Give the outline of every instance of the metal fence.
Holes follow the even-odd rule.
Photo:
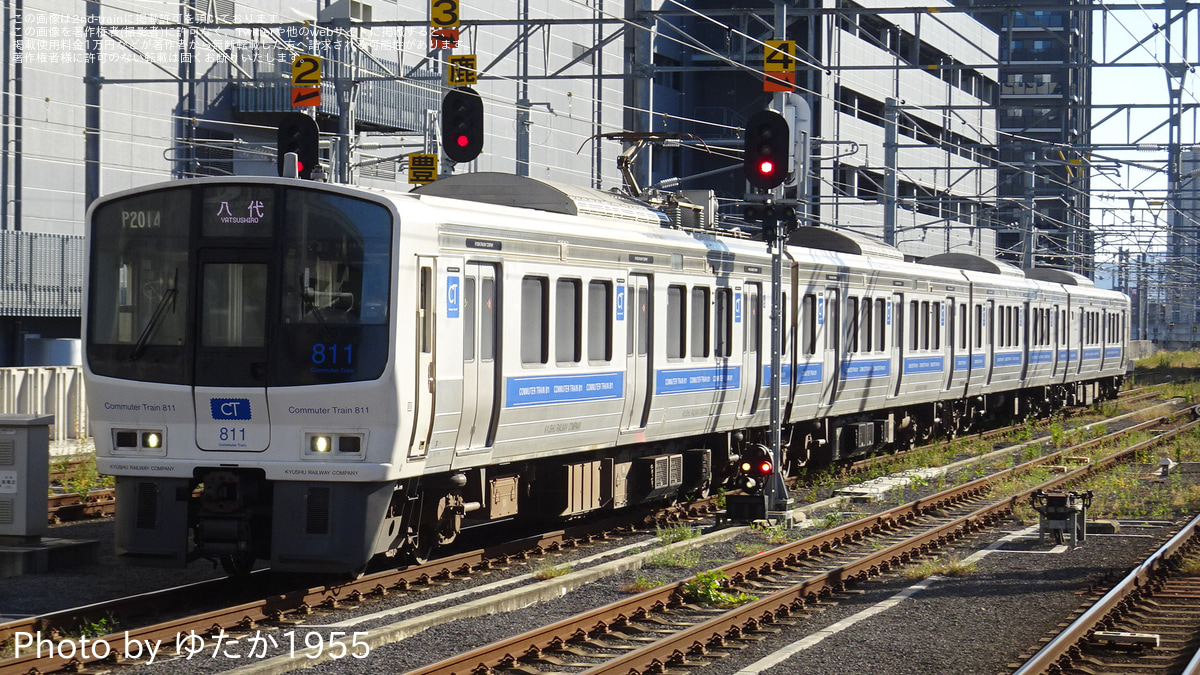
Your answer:
[[[91,434],[85,387],[81,366],[55,366],[51,367],[22,367],[0,368],[0,414],[19,414],[54,415],[50,433],[51,446],[88,447]]]
[[[0,316],[79,317],[84,274],[84,240],[82,236],[16,231],[0,231]]]

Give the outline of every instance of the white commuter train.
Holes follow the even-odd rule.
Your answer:
[[[526,516],[564,518],[702,492],[737,479],[735,464],[764,443],[769,412],[770,259],[764,244],[709,229],[677,227],[663,210],[611,194],[499,174],[470,174],[444,179],[409,194],[264,177],[188,179],[126,191],[97,200],[88,213],[89,278],[85,305],[86,375],[100,471],[117,476],[117,556],[134,564],[183,565],[197,558],[220,559],[235,572],[264,559],[276,570],[354,573],[377,554],[421,556],[458,536],[464,523]],[[1129,299],[1064,271],[1029,271],[956,253],[908,264],[895,249],[828,230],[803,228],[792,235],[785,267],[782,407],[788,465],[872,452],[942,431],[963,431],[982,416],[1019,414],[1114,395],[1127,366]]]

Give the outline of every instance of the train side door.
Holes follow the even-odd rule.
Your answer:
[[[1021,379],[1024,380],[1030,377],[1030,369],[1032,357],[1033,333],[1033,322],[1030,314],[1031,310],[1031,304],[1027,301],[1019,306],[1017,339],[1022,341],[1021,348],[1022,358]]]
[[[1055,304],[1048,314],[1049,326],[1049,340],[1048,345],[1051,351],[1052,372],[1052,376],[1057,376],[1060,371],[1059,349],[1060,345],[1059,334],[1059,325],[1060,321],[1059,312],[1059,305]]]
[[[497,367],[499,348],[498,332],[499,302],[498,276],[495,264],[468,262],[462,282],[459,304],[463,327],[463,391],[462,412],[458,437],[458,449],[488,448],[494,442],[498,390]]]
[[[904,333],[904,295],[899,293],[893,293],[888,305],[888,329],[891,335],[891,350],[890,354],[893,389],[890,396],[899,396],[901,392],[903,373],[903,362],[905,346]]]
[[[618,297],[618,319],[623,318],[626,323],[626,339],[627,362],[622,432],[644,428],[647,421],[651,390],[653,385],[652,336],[652,287],[650,275],[631,274],[623,293],[625,298]]]
[[[762,350],[763,335],[762,286],[758,283],[751,282],[745,284],[742,307],[744,339],[743,338],[742,370],[743,396],[740,401],[739,417],[751,416],[756,412],[764,384]],[[735,317],[737,312],[735,299]]]
[[[993,328],[999,319],[996,314],[995,300],[988,300],[984,309],[983,316],[985,367],[986,375],[985,384],[991,384],[995,359],[995,334]]]
[[[950,390],[955,373],[955,363],[957,340],[956,306],[954,297],[947,296],[940,310],[941,333],[945,343],[943,354],[944,362],[944,390]]]
[[[434,412],[435,391],[434,362],[434,346],[436,342],[435,320],[436,292],[434,271],[436,267],[434,257],[417,256],[417,309],[415,325],[416,363],[413,420],[413,433],[410,443],[409,458],[423,457],[427,454]]]
[[[843,327],[840,320],[840,294],[838,288],[827,288],[823,297],[817,297],[818,324],[822,324],[825,340],[825,357],[824,362],[825,390],[822,401],[826,405],[831,405],[835,402],[841,375],[841,343]]]

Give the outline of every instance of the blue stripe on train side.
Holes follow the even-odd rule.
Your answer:
[[[1058,359],[1065,362],[1076,361],[1079,359],[1079,353],[1077,349],[1068,350],[1062,349],[1064,350],[1059,350]]]
[[[799,364],[797,371],[798,376],[795,384],[802,385],[815,384],[821,382],[823,368],[821,363],[809,363],[807,364]],[[782,384],[786,386],[790,380],[792,371],[792,364],[783,364],[781,370],[781,378]],[[769,387],[771,367],[768,364],[763,366],[763,374],[762,387]]]
[[[1021,352],[1009,352],[1005,353],[996,353],[994,356],[994,367],[1008,366],[1019,365],[1023,362],[1023,356]]]
[[[841,361],[841,377],[846,380],[885,377],[890,376],[890,359],[872,359],[871,360]]]
[[[791,377],[792,367],[790,363],[785,363],[781,365],[781,385],[788,386]],[[767,364],[762,367],[762,375],[761,386],[765,388],[770,386],[771,364]]]
[[[1100,348],[1091,348],[1083,350],[1083,360],[1093,360],[1100,359],[1102,351]]]
[[[1030,364],[1034,364],[1051,363],[1054,359],[1054,352],[1051,350],[1030,351]]]
[[[1105,358],[1119,358],[1122,353],[1122,347],[1109,347],[1105,349]]]
[[[944,359],[939,356],[916,356],[916,357],[904,357],[904,368],[903,372],[906,374],[914,374],[940,372],[944,371]]]
[[[624,395],[622,371],[608,373],[585,373],[565,375],[561,374],[540,376],[511,377],[506,379],[506,394],[505,407],[517,407],[558,403],[566,403],[618,399]]]
[[[986,356],[983,354],[974,354],[969,356],[965,355],[956,355],[954,363],[954,367],[956,371],[965,371],[971,369],[983,369],[986,365]]]
[[[689,393],[735,389],[740,388],[740,366],[704,366],[706,367],[665,370],[656,371],[656,394],[670,394]]]
[[[797,385],[816,384],[822,382],[823,372],[823,364],[819,363],[809,363],[805,364],[800,364],[797,374]]]

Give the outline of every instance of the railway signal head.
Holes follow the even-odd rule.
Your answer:
[[[789,128],[787,122],[779,113],[769,110],[764,110],[752,115],[746,125],[744,141],[744,167],[747,181],[754,187],[762,189],[772,189],[783,183],[787,174],[789,154]]]
[[[769,478],[774,472],[774,466],[770,451],[763,445],[754,445],[744,454],[738,467],[744,488],[749,491],[755,491],[760,490],[766,486]]]
[[[442,101],[441,118],[442,146],[447,157],[458,163],[465,163],[475,160],[482,151],[484,136],[484,112],[482,99],[478,93],[469,87],[462,87],[449,90]]]
[[[286,153],[294,153],[297,157],[297,175],[304,179],[311,179],[312,172],[317,166],[319,159],[319,129],[315,120],[304,113],[296,112],[285,113],[279,125],[277,135],[277,175],[286,176]]]

